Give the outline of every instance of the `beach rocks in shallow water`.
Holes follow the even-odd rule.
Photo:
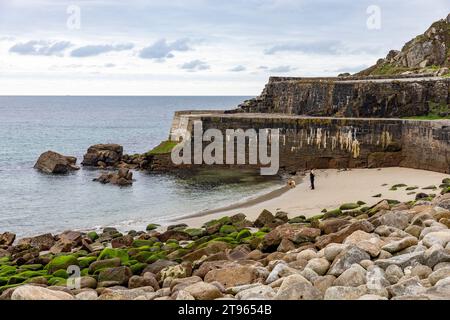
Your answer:
[[[71,171],[78,170],[80,169],[76,164],[77,159],[75,157],[65,156],[55,152],[51,151],[46,151],[48,152],[42,153],[34,166],[34,168],[45,173],[54,174],[65,174]]]
[[[82,164],[83,166],[104,167],[114,167],[120,162],[123,155],[123,147],[119,145],[115,144],[97,144],[99,145],[94,145],[88,148],[87,152],[84,156]]]
[[[123,168],[119,169],[118,173],[105,173],[103,174],[99,177],[93,180],[104,184],[108,184],[108,183],[120,186],[128,186],[132,185],[133,181],[133,175],[131,171],[127,169]]]

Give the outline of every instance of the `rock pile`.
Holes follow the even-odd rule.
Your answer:
[[[115,167],[121,161],[123,154],[123,147],[119,145],[115,144],[97,144],[99,145],[94,145],[88,148],[87,152],[84,156],[82,164],[84,166],[88,166],[104,168],[109,167]]]
[[[202,228],[191,228],[183,224],[170,226],[164,231],[156,225],[149,225],[146,232],[131,231],[124,235],[113,228],[105,228],[102,233],[90,232],[86,234],[69,231],[54,237],[49,234],[20,240],[14,245],[14,235],[10,233],[0,234],[0,299],[25,300],[45,299],[112,300],[196,300],[229,299],[248,300],[252,299],[299,300],[421,300],[450,299],[450,192],[433,198],[407,203],[398,203],[384,200],[357,216],[353,209],[310,218],[298,217],[289,220],[285,213],[273,214],[265,210],[254,223],[241,214],[207,222]],[[70,278],[70,268],[80,268],[81,278]]]
[[[133,174],[130,170],[125,168],[120,168],[117,173],[104,173],[102,174],[97,178],[93,180],[104,184],[108,184],[108,183],[120,186],[127,186],[132,185],[133,181]]]

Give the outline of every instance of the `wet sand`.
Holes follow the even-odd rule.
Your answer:
[[[307,217],[317,215],[324,209],[330,210],[338,207],[344,203],[363,201],[368,205],[372,205],[383,199],[391,199],[401,201],[415,200],[415,194],[407,195],[411,192],[437,193],[440,191],[425,190],[421,189],[432,185],[439,186],[444,178],[450,178],[450,175],[428,171],[405,168],[384,168],[380,169],[354,169],[346,171],[341,171],[332,169],[322,170],[316,170],[316,190],[310,190],[309,179],[296,179],[298,183],[296,188],[292,189],[284,187],[259,197],[223,208],[214,209],[177,219],[177,223],[182,222],[195,227],[201,226],[204,222],[224,216],[243,213],[251,220],[255,220],[262,210],[266,209],[272,212],[283,211],[288,213],[290,218],[304,214]],[[394,191],[389,190],[394,184],[405,184],[409,187],[418,186],[418,190],[407,191],[405,186]],[[382,194],[382,198],[373,198],[378,194]]]

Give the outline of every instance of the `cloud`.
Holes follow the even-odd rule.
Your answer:
[[[210,69],[210,67],[207,63],[200,60],[192,60],[194,61],[187,62],[180,66],[180,68],[188,71],[191,72],[206,70]]]
[[[278,66],[280,67],[275,67],[270,69],[269,71],[275,73],[287,73],[295,70],[297,69],[290,66]]]
[[[21,43],[17,43],[9,49],[9,52],[15,53],[23,55],[45,56],[62,55],[64,51],[73,45],[67,41],[52,41],[36,40],[32,40],[27,42]]]
[[[189,39],[180,39],[170,43],[165,40],[167,39],[160,39],[151,45],[142,49],[139,54],[139,57],[146,59],[153,59],[162,61],[165,59],[174,58],[174,52],[183,52],[191,50],[189,43]]]
[[[369,65],[365,64],[361,64],[363,65],[351,66],[344,66],[334,70],[325,70],[337,73],[355,73],[363,70],[369,67]]]
[[[103,45],[89,45],[77,48],[72,51],[71,54],[72,57],[85,57],[96,56],[104,53],[116,51],[123,51],[132,49],[135,45],[128,43],[124,43],[126,44],[122,44],[110,45],[111,44]]]
[[[323,41],[310,42],[298,43],[292,43],[282,44],[276,45],[264,51],[265,55],[271,55],[275,54],[279,52],[300,52],[304,53],[325,54],[337,54],[342,48],[341,42],[333,40],[327,40]]]
[[[237,65],[239,66],[235,66],[235,67],[230,69],[229,71],[234,72],[239,72],[246,71],[246,67],[241,65]]]

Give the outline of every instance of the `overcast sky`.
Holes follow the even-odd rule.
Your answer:
[[[146,0],[86,0],[76,1],[54,0],[0,0],[0,95],[51,95],[256,95],[261,92],[269,76],[333,76],[343,72],[356,72],[375,63],[378,58],[385,56],[390,49],[400,49],[405,42],[422,33],[435,21],[446,17],[450,10],[450,0],[357,0]],[[377,15],[374,5],[380,9],[380,29],[373,22]]]

